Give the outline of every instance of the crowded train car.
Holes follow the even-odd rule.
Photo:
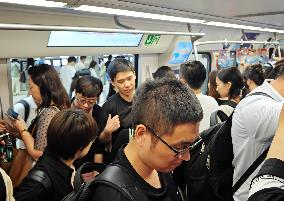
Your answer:
[[[75,200],[75,195],[82,200],[202,200],[233,200],[237,201],[256,200],[281,200],[283,193],[284,152],[281,139],[284,118],[282,109],[284,101],[284,43],[283,0],[266,1],[222,0],[214,2],[207,0],[193,1],[106,0],[0,0],[0,196],[0,200]],[[89,195],[77,191],[83,183],[92,185],[97,182],[97,186]]]

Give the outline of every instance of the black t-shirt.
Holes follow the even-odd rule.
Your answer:
[[[160,189],[155,188],[149,184],[136,172],[128,160],[124,153],[123,147],[118,152],[114,163],[117,163],[129,170],[131,176],[136,184],[146,196],[148,199],[148,201],[180,201],[182,200],[179,194],[176,186],[170,175],[166,173],[159,173],[159,176],[162,186]],[[94,191],[93,201],[98,201],[96,200],[105,201],[113,200],[120,201],[128,201],[120,192],[113,188],[102,184],[98,184]]]
[[[94,160],[94,155],[97,154],[103,154],[104,152],[104,144],[100,143],[97,137],[96,139],[93,143],[87,155],[82,158],[75,161],[74,164],[75,168],[77,169],[83,164],[87,162],[93,162]],[[98,124],[100,117],[101,108],[100,106],[96,104],[93,108],[92,115],[95,120],[97,123]],[[97,136],[99,132],[100,131],[98,131]]]
[[[51,201],[49,200],[55,201],[59,201],[73,190],[71,183],[71,179],[73,170],[65,164],[60,160],[54,156],[45,149],[42,157],[41,157],[33,168],[34,169],[42,170],[48,175],[50,179],[52,184],[52,188],[49,192],[44,188],[42,184],[35,180],[27,178],[25,178],[16,190],[14,196],[15,200],[20,201]]]
[[[105,163],[108,163],[112,161],[116,153],[120,147],[124,144],[129,142],[129,130],[132,126],[131,112],[132,102],[128,102],[123,99],[119,94],[120,93],[116,93],[108,99],[106,103],[103,106],[101,110],[101,114],[99,126],[100,133],[104,130],[109,115],[110,113],[112,118],[116,115],[119,115],[120,124],[120,128],[116,131],[112,133],[112,149],[110,153],[105,155]]]

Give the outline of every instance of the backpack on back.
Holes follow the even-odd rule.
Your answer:
[[[86,168],[90,170],[93,169],[97,169],[98,163],[88,162],[81,166],[77,171],[75,175],[74,182],[74,190],[63,198],[62,201],[91,201],[93,196],[93,192],[97,184],[101,184],[106,185],[115,189],[118,191],[126,198],[130,201],[147,201],[146,197],[139,189],[134,183],[127,170],[123,167],[117,164],[112,164],[107,167],[103,172],[95,177],[92,181],[84,183],[81,177],[81,174]]]
[[[183,164],[174,171],[175,180],[183,191],[188,200],[193,201],[233,201],[233,194],[248,177],[259,165],[264,158],[267,151],[258,158],[237,183],[239,184],[233,186],[233,179],[234,167],[231,165],[234,157],[233,152],[233,148],[231,134],[232,119],[233,113],[232,113],[225,122],[217,124],[202,132],[198,140],[190,151],[190,160],[182,163]],[[266,94],[261,92],[255,92],[247,96],[258,95],[266,96],[274,99]]]
[[[26,122],[28,118],[30,111],[30,106],[28,102],[23,99],[17,102],[23,104],[25,111],[24,121]]]

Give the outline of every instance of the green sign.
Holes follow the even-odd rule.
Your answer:
[[[157,44],[161,36],[162,35],[148,35],[147,39],[146,39],[144,44],[146,45],[150,45]]]

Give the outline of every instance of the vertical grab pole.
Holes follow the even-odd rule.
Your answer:
[[[198,61],[198,54],[196,42],[193,42],[193,46],[195,58],[196,61]]]

